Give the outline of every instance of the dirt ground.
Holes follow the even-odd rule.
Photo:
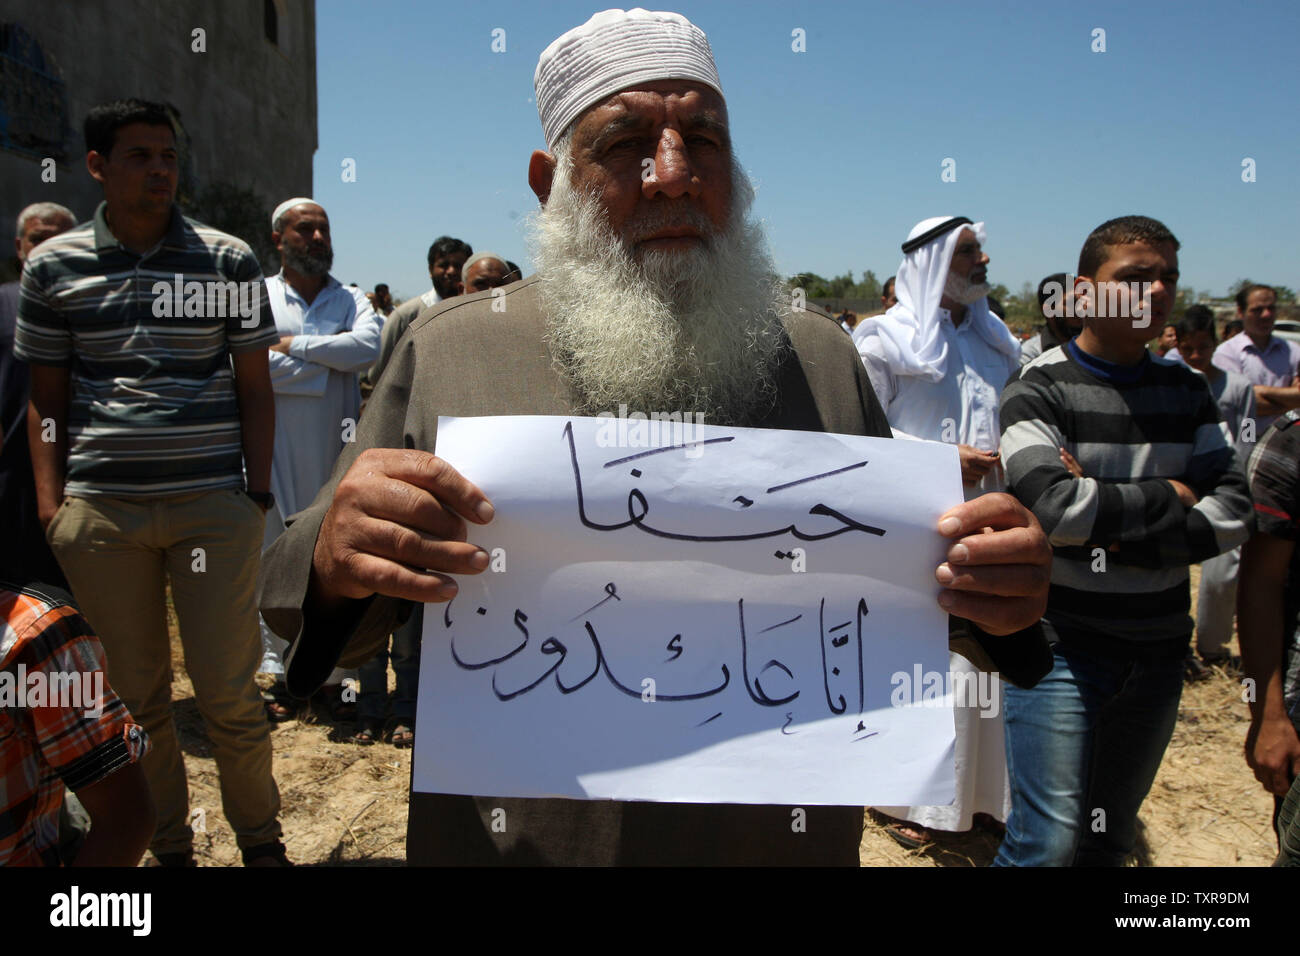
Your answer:
[[[1141,814],[1142,836],[1132,866],[1263,866],[1271,862],[1277,850],[1270,826],[1272,800],[1255,781],[1242,756],[1248,716],[1237,678],[1218,670],[1210,679],[1185,686],[1174,736]],[[274,770],[283,802],[282,822],[289,858],[301,865],[403,866],[405,859],[405,834],[412,751],[381,743],[364,748],[342,741],[353,730],[350,724],[334,724],[318,706],[298,720],[273,726]],[[217,772],[173,630],[174,706],[189,780],[196,855],[201,866],[232,866],[241,862],[233,835],[221,812]],[[865,866],[986,866],[997,850],[997,838],[979,829],[967,834],[935,834],[935,842],[918,850],[904,850],[886,834],[877,817],[868,811],[860,859]],[[1193,600],[1199,569],[1193,568]]]

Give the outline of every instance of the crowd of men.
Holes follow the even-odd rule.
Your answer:
[[[170,585],[185,661],[220,774],[223,808],[247,865],[286,866],[268,725],[293,718],[316,691],[357,744],[413,744],[423,605],[453,598],[459,577],[484,572],[490,556],[472,540],[496,508],[436,450],[437,417],[691,409],[715,423],[952,443],[967,498],[937,522],[946,557],[934,570],[938,604],[950,615],[950,668],[1001,675],[1005,716],[955,706],[957,797],[949,807],[884,807],[895,839],[918,846],[934,831],[987,826],[1003,834],[996,865],[1120,864],[1135,847],[1138,814],[1172,734],[1192,637],[1188,566],[1203,564],[1197,636],[1202,659],[1226,665],[1235,608],[1244,671],[1255,691],[1246,760],[1276,801],[1281,862],[1299,862],[1300,556],[1294,549],[1300,497],[1300,347],[1273,335],[1277,293],[1252,284],[1237,299],[1243,333],[1216,348],[1216,321],[1203,310],[1173,316],[1180,243],[1163,223],[1137,214],[1103,222],[1083,242],[1073,284],[1060,272],[1039,285],[1044,328],[1021,344],[990,304],[985,223],[954,215],[925,218],[909,231],[880,312],[845,329],[819,310],[793,307],[750,210],[754,193],[732,151],[725,97],[705,34],[678,14],[608,10],[560,37],[540,55],[534,89],[546,146],[530,155],[527,178],[540,203],[531,238],[536,274],[444,235],[426,253],[432,289],[396,306],[386,284],[367,294],[335,280],[328,212],[307,196],[281,201],[267,224],[282,267],[266,278],[246,244],[178,212],[176,135],[164,106],[134,99],[97,106],[85,120],[87,167],[105,195],[89,220],[47,202],[27,207],[16,223],[22,282],[0,287],[4,447],[0,494],[10,538],[0,573],[7,616],[0,667],[108,675],[97,709],[0,706],[0,864],[135,863],[147,849],[159,866],[194,865],[185,772],[173,720],[165,590]],[[791,828],[789,807],[498,798],[412,792],[406,852],[411,863],[857,863],[863,807],[808,807],[805,828]],[[89,834],[68,844],[65,786],[89,813]],[[1169,320],[1177,359],[1147,348]],[[398,689],[387,712],[390,657]]]

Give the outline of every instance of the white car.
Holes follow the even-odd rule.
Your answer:
[[[1273,334],[1281,338],[1291,341],[1300,342],[1300,322],[1292,320],[1280,320],[1275,322],[1273,329]]]

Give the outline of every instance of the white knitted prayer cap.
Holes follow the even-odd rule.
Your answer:
[[[284,201],[276,207],[271,216],[272,229],[274,229],[282,214],[297,206],[305,204],[312,204],[319,205],[314,199],[307,197],[296,197]]]
[[[680,14],[635,8],[629,11],[613,9],[597,13],[585,23],[566,32],[550,44],[539,57],[534,83],[538,110],[548,148],[552,149],[572,122],[586,109],[618,92],[642,83],[670,79],[695,81],[723,93],[709,44],[704,32]]]

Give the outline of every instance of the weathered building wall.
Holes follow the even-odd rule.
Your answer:
[[[66,204],[82,220],[90,218],[100,199],[100,188],[86,172],[82,122],[91,105],[129,96],[170,103],[178,110],[188,145],[182,168],[181,199],[197,199],[213,184],[228,184],[255,194],[268,212],[280,199],[312,192],[312,162],[317,143],[314,0],[0,0],[0,30],[9,41],[0,54],[0,262],[12,255],[15,215],[28,203],[47,200]],[[276,43],[267,38],[267,2],[274,9]],[[43,182],[44,158],[54,158],[54,182]],[[202,29],[205,52],[196,52],[195,29]]]

